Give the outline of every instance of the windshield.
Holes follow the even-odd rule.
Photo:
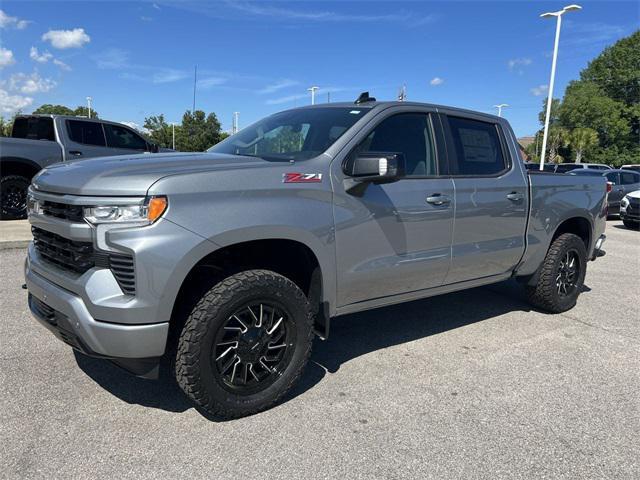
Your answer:
[[[272,115],[244,129],[207,150],[210,152],[260,157],[269,160],[298,160],[312,158],[324,152],[347,130],[368,112],[369,107],[357,107],[327,107],[307,108],[287,111]]]

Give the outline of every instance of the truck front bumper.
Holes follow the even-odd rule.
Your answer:
[[[160,357],[164,354],[169,327],[169,322],[137,325],[112,323],[98,320],[92,317],[86,305],[81,297],[56,285],[33,270],[29,256],[25,262],[25,275],[26,285],[29,292],[29,308],[34,317],[57,337],[75,349],[90,356],[110,359],[116,364],[139,376],[151,378],[157,377]]]

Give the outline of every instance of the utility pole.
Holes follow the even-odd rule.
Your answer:
[[[232,130],[232,134],[234,134],[238,132],[239,128],[239,112],[235,111],[237,112],[233,112]]]
[[[193,96],[192,113],[194,113],[195,112],[196,98],[197,75],[197,65],[195,65],[194,70],[194,81],[193,92]]]
[[[175,150],[175,122],[172,122],[172,149]]]
[[[562,10],[554,12],[548,12],[539,16],[542,18],[549,18],[556,17],[557,20],[555,36],[551,72],[546,110],[541,156],[540,159],[540,170],[543,171],[544,167],[550,117],[553,98],[553,92],[555,75],[558,49],[561,25],[562,15],[567,12],[572,11],[579,10],[583,7],[573,4],[563,8]]]
[[[317,86],[313,86],[307,89],[307,90],[311,92],[311,105],[315,105],[315,92],[320,88]]]
[[[88,118],[91,118],[91,105],[92,97],[88,96],[86,97],[88,109]]]
[[[500,118],[502,113],[502,108],[510,106],[509,105],[505,103],[501,103],[503,104],[494,105],[494,108],[497,108],[497,113]]]

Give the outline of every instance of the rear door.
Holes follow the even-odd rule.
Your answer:
[[[334,208],[338,291],[338,306],[412,292],[442,285],[449,268],[454,205],[453,181],[444,175],[438,160],[444,160],[444,151],[436,147],[435,138],[444,138],[430,111],[403,107],[385,110],[346,146],[347,156],[365,152],[388,153],[403,153],[407,163],[406,177],[389,184],[369,184],[362,194],[346,193],[341,158],[331,164],[334,192]],[[443,148],[444,141],[438,143]]]
[[[66,139],[63,142],[65,149],[65,159],[69,160],[109,155],[106,145],[106,141],[103,129],[101,123],[89,120],[79,119],[66,119],[65,124]]]
[[[607,181],[613,183],[612,189],[608,195],[608,206],[611,207],[618,208],[622,199],[625,194],[625,189],[623,185],[621,185],[620,174],[617,172],[609,172],[604,175]]]
[[[466,117],[452,115],[441,115],[447,137],[447,149],[450,172],[455,187],[455,212],[451,267],[446,279],[447,284],[507,273],[515,267],[523,254],[527,214],[528,191],[526,175],[519,166],[514,147],[507,144],[507,137],[501,126],[483,117]]]

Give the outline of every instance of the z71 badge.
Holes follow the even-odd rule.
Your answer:
[[[285,173],[283,176],[283,183],[318,183],[322,182],[322,173]]]

